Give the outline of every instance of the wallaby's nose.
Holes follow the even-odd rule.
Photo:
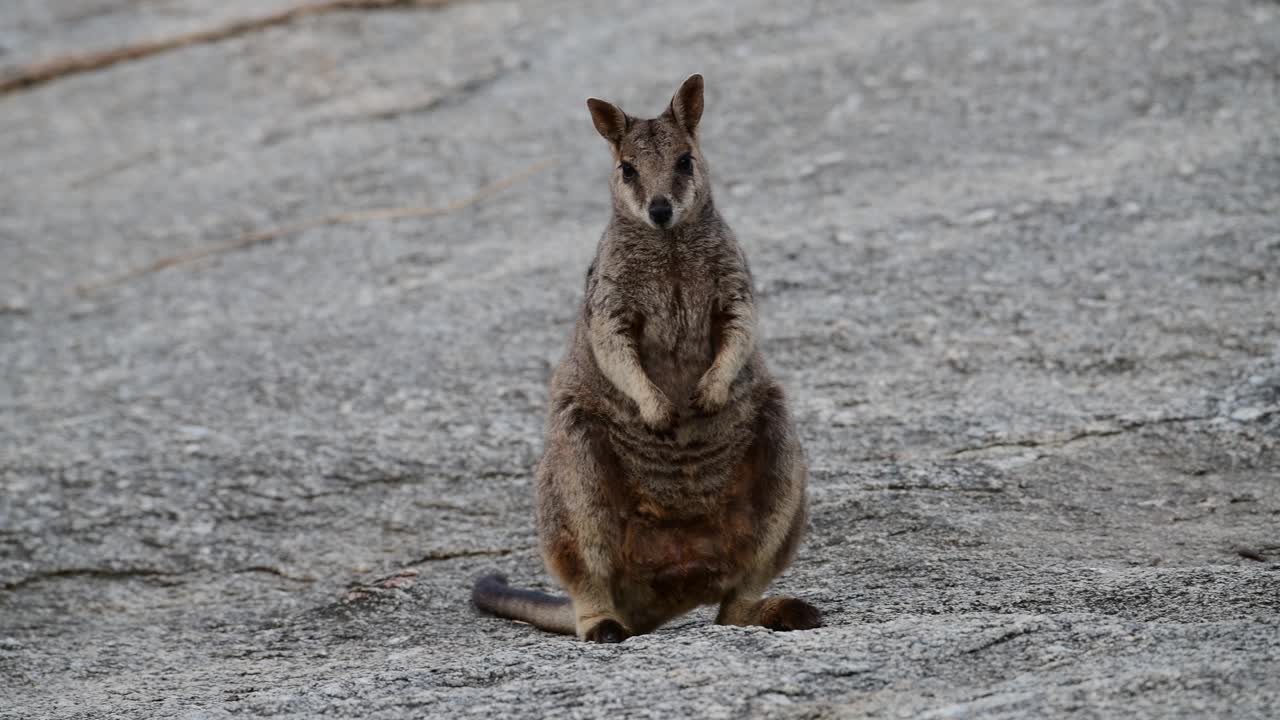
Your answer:
[[[669,201],[664,197],[659,197],[650,202],[649,209],[649,216],[654,223],[660,227],[664,226],[671,220],[673,213],[672,207]]]

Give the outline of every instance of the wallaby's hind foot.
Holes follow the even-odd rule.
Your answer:
[[[751,601],[743,601],[735,599],[727,599],[722,605],[716,621],[720,624],[747,626],[758,625],[777,631],[807,630],[821,627],[821,613],[811,604],[798,598],[786,596],[777,596]]]
[[[758,613],[758,624],[776,631],[807,630],[821,627],[821,614],[814,606],[799,598],[782,596],[769,598],[762,601]]]
[[[588,641],[602,643],[620,643],[631,636],[621,624],[612,619],[604,619],[585,632],[584,639]]]

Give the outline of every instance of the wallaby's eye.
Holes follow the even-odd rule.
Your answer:
[[[635,179],[637,173],[634,167],[630,163],[623,161],[620,166],[622,173],[623,181],[630,182]]]
[[[691,154],[686,153],[677,160],[676,167],[677,172],[687,175],[691,175],[693,171],[693,163]]]

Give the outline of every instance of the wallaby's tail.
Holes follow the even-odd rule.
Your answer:
[[[510,587],[505,576],[494,574],[481,577],[473,586],[472,599],[477,607],[498,616],[530,623],[544,630],[569,635],[576,635],[576,619],[570,599],[540,592]]]

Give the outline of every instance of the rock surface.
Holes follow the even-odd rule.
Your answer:
[[[1270,0],[1029,2],[845,0],[706,4],[657,0],[620,9],[556,2],[457,2],[442,8],[332,12],[0,95],[0,718],[442,717],[1280,717],[1280,6]],[[793,635],[713,626],[706,610],[622,646],[598,647],[474,613],[468,583],[488,570],[546,589],[532,530],[530,470],[538,457],[547,372],[561,351],[606,212],[607,150],[591,128],[582,99],[600,94],[639,114],[656,114],[683,76],[697,69],[708,77],[705,143],[723,212],[738,231],[756,272],[765,353],[787,387],[811,462],[812,531],[797,563],[776,585],[822,606],[828,626]],[[108,0],[20,1],[0,12],[0,68],[212,26],[285,3]],[[445,207],[444,213],[313,226],[79,294],[73,292],[169,257],[334,213],[384,207]],[[475,192],[536,165],[532,173],[467,205]]]

